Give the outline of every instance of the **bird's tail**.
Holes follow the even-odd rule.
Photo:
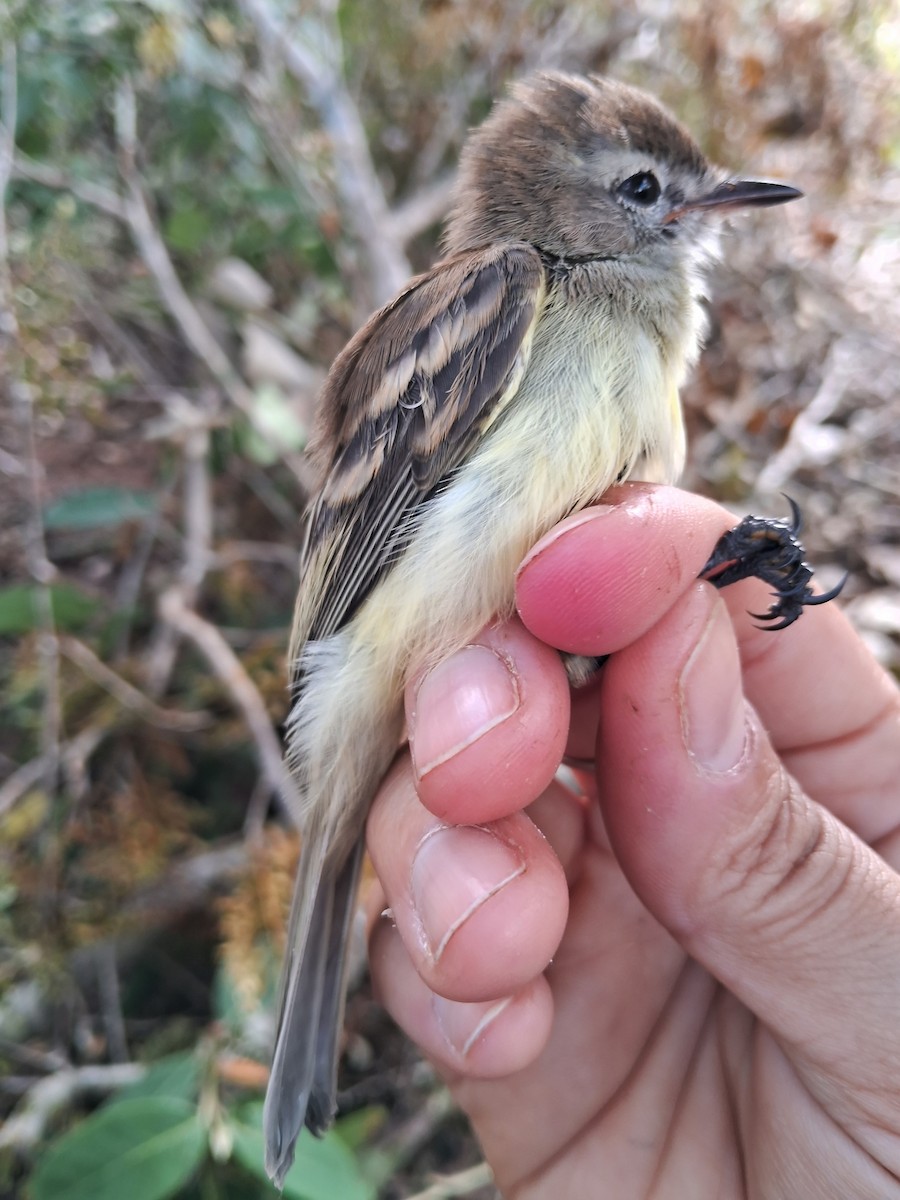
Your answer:
[[[274,1054],[263,1115],[267,1173],[280,1187],[293,1161],[295,1142],[305,1123],[316,1135],[325,1131],[335,1115],[338,1041],[342,1024],[348,945],[363,850],[365,819],[373,795],[398,746],[402,725],[400,693],[366,647],[352,649],[348,636],[340,634],[320,643],[309,643],[303,653],[304,683],[288,723],[288,763],[305,805],[303,846],[291,908]]]
[[[346,860],[336,868],[324,858],[321,835],[305,838],[293,899],[281,993],[280,1016],[263,1118],[267,1172],[279,1188],[293,1162],[296,1140],[304,1124],[316,1135],[323,1133],[334,1120],[339,1033],[342,1027],[349,941],[364,841],[361,835]]]

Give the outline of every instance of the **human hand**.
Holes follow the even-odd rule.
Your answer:
[[[784,1197],[792,1200],[900,1195],[900,696],[834,604],[812,610],[778,634],[758,630],[746,610],[765,611],[768,599],[752,580],[719,593],[695,577],[730,518],[719,506],[673,489],[634,485],[617,489],[614,502],[565,521],[535,548],[519,573],[519,618],[486,630],[478,641],[412,684],[407,699],[411,750],[397,761],[371,810],[368,844],[393,917],[373,925],[370,960],[377,991],[396,1020],[438,1065],[473,1124],[502,1191],[520,1197]],[[573,695],[552,646],[581,653],[611,654],[598,682]],[[577,773],[585,794],[553,777],[564,752],[592,766]]]

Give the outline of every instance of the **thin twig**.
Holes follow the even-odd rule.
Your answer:
[[[184,397],[178,394],[169,398],[169,416],[178,422],[184,453],[184,502],[183,506],[184,552],[180,574],[180,589],[185,607],[194,608],[211,560],[213,528],[212,498],[208,459],[210,443],[209,424],[213,414],[200,411]],[[169,623],[165,623],[152,640],[147,660],[147,685],[151,695],[158,696],[164,692],[175,664],[179,639],[177,630]]]
[[[344,217],[354,234],[367,263],[369,298],[374,306],[387,302],[408,279],[412,270],[400,243],[389,228],[388,204],[371,156],[362,119],[343,77],[341,40],[334,5],[318,4],[318,20],[310,31],[317,43],[314,48],[303,36],[310,28],[309,24],[290,31],[284,27],[266,0],[241,0],[242,8],[254,26],[264,56],[278,56],[290,74],[299,82],[330,140],[335,172],[335,181]]]
[[[115,949],[112,943],[105,941],[95,947],[95,964],[97,985],[110,1060],[117,1063],[129,1062],[129,1057]]]
[[[76,177],[67,172],[48,164],[43,163],[19,152],[12,171],[15,177],[32,181],[54,190],[68,191],[79,200],[122,221],[127,221],[127,214],[125,204],[114,190]]]
[[[160,599],[160,612],[163,618],[181,634],[193,642],[206,658],[244,718],[256,747],[261,770],[269,786],[279,798],[291,820],[299,825],[301,812],[300,799],[296,786],[284,765],[279,741],[267,713],[262,697],[242,665],[218,629],[188,607],[181,589],[176,586],[167,590]]]
[[[73,662],[96,683],[103,688],[124,707],[134,712],[149,723],[160,728],[178,732],[194,732],[208,728],[212,723],[212,717],[206,712],[187,712],[165,709],[153,703],[139,690],[110,668],[84,643],[70,636],[60,638],[60,647],[64,655]]]
[[[2,89],[0,96],[0,277],[3,323],[0,327],[0,334],[12,338],[17,332],[10,284],[8,235],[6,221],[6,201],[9,182],[13,172],[16,157],[15,138],[17,115],[17,58],[15,42],[11,38],[4,43],[2,65],[3,70]],[[13,326],[6,326],[7,313],[12,317]]]
[[[426,1188],[410,1197],[410,1200],[455,1200],[455,1198],[467,1196],[476,1191],[491,1185],[494,1180],[493,1172],[487,1163],[481,1163],[449,1175],[439,1176]]]
[[[3,45],[2,93],[0,97],[0,358],[6,359],[5,382],[16,413],[23,443],[26,483],[28,490],[28,515],[23,527],[24,550],[29,573],[35,585],[32,594],[38,633],[37,642],[43,689],[43,705],[41,731],[43,788],[48,795],[53,795],[58,783],[61,719],[61,705],[59,683],[59,651],[55,628],[50,585],[56,572],[47,555],[42,514],[40,469],[36,453],[33,394],[25,379],[18,337],[19,333],[13,294],[6,215],[6,196],[16,157],[15,134],[17,119],[17,55],[15,42],[11,37]]]
[[[299,556],[297,548],[277,543],[236,540],[221,543],[219,548],[211,557],[211,566],[217,569],[223,569],[240,562],[252,562],[269,563],[281,566],[296,574],[298,566]]]
[[[64,1069],[37,1081],[20,1103],[16,1111],[7,1118],[0,1130],[0,1150],[26,1151],[41,1142],[54,1119],[83,1096],[113,1092],[137,1082],[146,1074],[146,1067],[136,1063],[116,1063],[118,1064],[84,1066]]]
[[[8,777],[0,788],[0,818],[9,811],[19,799],[40,783],[52,765],[62,768],[68,779],[68,786],[73,798],[77,798],[80,791],[79,782],[84,773],[87,760],[106,736],[112,732],[115,726],[90,726],[58,748],[54,747],[24,764]]]
[[[447,175],[423,187],[398,205],[388,214],[386,227],[390,235],[402,245],[407,245],[418,236],[440,222],[449,210],[452,200],[455,176]]]
[[[755,484],[755,489],[761,496],[779,491],[796,472],[808,462],[817,431],[831,417],[842,401],[858,364],[860,353],[858,344],[849,338],[839,338],[832,346],[824,365],[822,381],[814,397],[793,422],[786,442],[761,470]]]
[[[137,167],[137,122],[135,93],[131,81],[126,77],[120,83],[116,94],[115,123],[118,144],[120,172],[126,188],[125,209],[129,226],[139,251],[155,282],[162,299],[194,353],[199,357],[233,405],[244,414],[260,437],[278,453],[280,460],[292,471],[305,493],[311,489],[312,470],[302,456],[289,452],[275,442],[269,430],[260,421],[255,397],[233,366],[182,285],[151,212],[150,203]]]

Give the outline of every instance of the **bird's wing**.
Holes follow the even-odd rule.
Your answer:
[[[516,392],[527,363],[531,339],[544,294],[545,275],[538,253],[528,245],[518,244],[456,256],[414,280],[398,298],[371,318],[337,359],[323,389],[317,453],[325,469],[324,482],[309,511],[292,656],[296,671],[297,652],[306,641],[328,637],[349,621],[406,543],[416,511],[439,488],[476,445],[485,427]]]

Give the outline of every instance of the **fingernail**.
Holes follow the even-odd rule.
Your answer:
[[[453,935],[488,899],[525,871],[525,862],[518,850],[488,830],[472,826],[438,826],[422,840],[415,855],[411,872],[411,894],[425,947],[434,962],[439,961]]]
[[[565,520],[537,543],[524,558],[517,569],[516,578],[533,562],[542,556],[557,540],[568,535],[572,530],[602,517],[614,511],[616,506],[601,504],[597,504],[589,507],[580,513]]]
[[[419,684],[412,721],[414,736],[412,741],[416,774],[420,779],[430,771],[476,741],[487,732],[507,719],[518,709],[520,701],[518,684],[511,662],[488,646],[472,645],[464,648],[428,672]]]
[[[465,1057],[486,1031],[508,1007],[514,997],[507,997],[498,1001],[483,1003],[467,1003],[452,1001],[435,994],[433,1001],[433,1008],[438,1026],[448,1045],[456,1056]]]
[[[708,622],[681,675],[679,692],[683,734],[687,750],[702,769],[720,773],[734,768],[743,755],[747,741],[747,712],[741,684],[740,662],[735,634],[723,602],[716,597]]]

